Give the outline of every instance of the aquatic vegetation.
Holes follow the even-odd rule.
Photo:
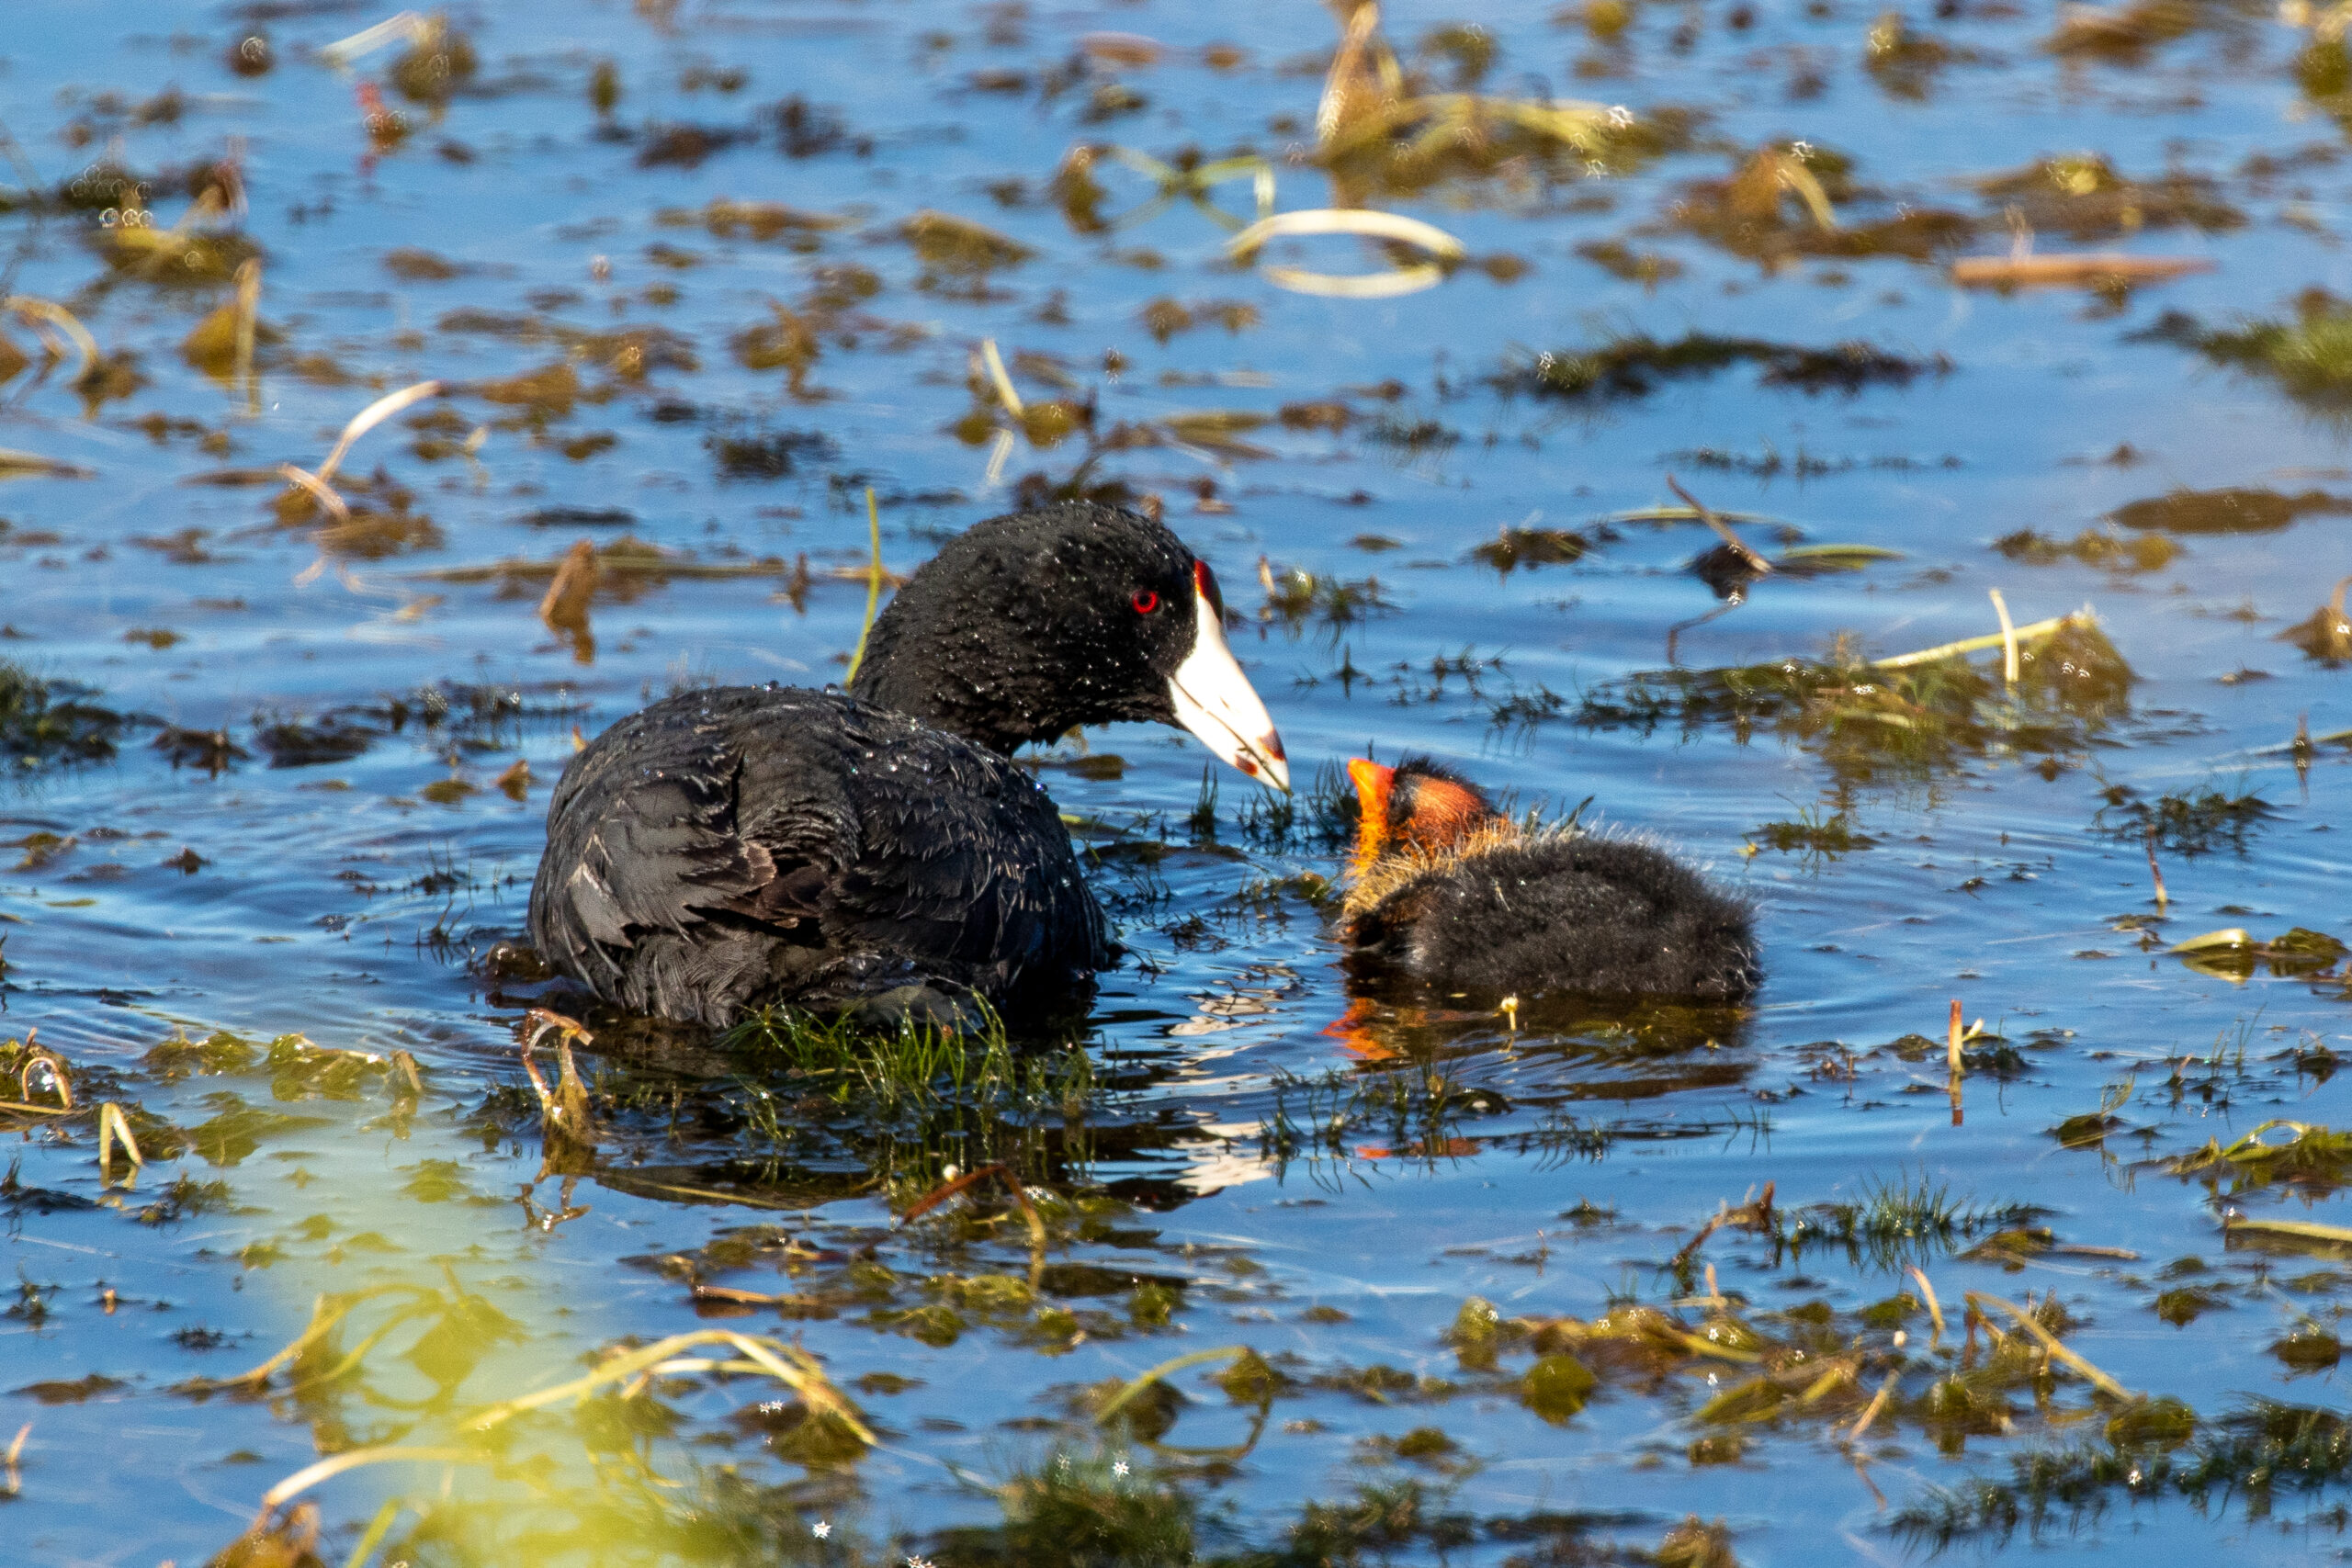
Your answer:
[[[2018,682],[2011,693],[1957,651],[1933,650],[1866,663],[1843,645],[1834,660],[1699,671],[1647,671],[1589,688],[1574,709],[1556,698],[1544,716],[1565,713],[1584,728],[1648,731],[1672,721],[1687,735],[1719,724],[1744,737],[1760,728],[1816,751],[1841,784],[1870,784],[1928,776],[1999,747],[2050,756],[2082,750],[2124,714],[2134,675],[2095,621],[2072,616],[2021,639]],[[1998,635],[1974,643],[1999,647]]]
[[[1531,571],[1544,565],[1570,564],[1581,558],[1593,545],[1615,537],[1605,526],[1592,536],[1576,530],[1524,526],[1501,528],[1494,539],[1471,547],[1469,557],[1508,577],[1522,566]]]
[[[1860,259],[1884,255],[1921,261],[1959,250],[1973,238],[1977,226],[1973,217],[1947,209],[1891,203],[1854,181],[1854,161],[1839,152],[1808,143],[1779,143],[1758,148],[1729,176],[1689,182],[1667,213],[1673,225],[1771,272],[1804,258]],[[1879,217],[1857,224],[1849,209],[1857,204],[1893,209]]]
[[[2352,615],[2346,614],[2346,591],[2352,588],[2352,577],[2340,581],[2328,600],[2307,617],[2277,635],[2278,639],[2293,644],[2309,658],[2332,670],[2352,656]]]
[[[2271,532],[2283,529],[2304,516],[2339,514],[2352,510],[2352,502],[2314,490],[2292,496],[2266,490],[2233,489],[2210,491],[2177,490],[2164,496],[2130,502],[2111,514],[2113,521],[2128,527],[2165,535],[2228,535]],[[2129,547],[2135,551],[2144,547],[2145,541],[2132,541]]]
[[[1916,1179],[1907,1175],[1869,1180],[1857,1200],[1809,1205],[1782,1221],[1775,1213],[1776,1236],[1801,1256],[1807,1247],[1835,1247],[1883,1270],[1957,1251],[1962,1242],[2021,1229],[2044,1213],[2022,1203],[1983,1205],[1954,1197],[1948,1185],[1933,1182],[1923,1170]]]
[[[2179,1498],[2201,1516],[2237,1504],[2250,1522],[2268,1519],[2282,1496],[2311,1499],[2352,1479],[2352,1433],[2333,1411],[2256,1398],[2218,1416],[2199,1418],[2175,1400],[2154,1418],[2112,1419],[2107,1439],[2033,1449],[2008,1460],[2007,1479],[1982,1477],[1961,1488],[1935,1488],[1894,1513],[1893,1532],[1914,1544],[1940,1551],[1968,1540],[2000,1545],[2022,1529],[2034,1540],[2060,1529],[2075,1535],[2099,1523],[2111,1506]]]
[[[2111,785],[2101,793],[2102,805],[2093,822],[2094,829],[2118,839],[2151,840],[2158,847],[2192,858],[2225,847],[2243,855],[2249,836],[2275,815],[2268,803],[2251,792],[2232,795],[2209,785],[2148,801],[2128,785]]]
[[[2125,176],[2098,153],[2051,156],[2017,170],[1980,177],[1973,182],[1980,194],[2017,214],[2013,220],[2036,232],[2053,231],[2082,243],[2132,235],[2145,230],[2188,228],[2205,233],[2225,232],[2246,226],[2246,214],[2222,198],[2217,179],[2176,169],[2146,181]]]
[[[2280,1120],[2264,1122],[2224,1147],[2218,1139],[2210,1139],[2202,1149],[2168,1158],[2162,1168],[2169,1174],[2185,1177],[2229,1178],[2231,1193],[2257,1190],[2277,1180],[2322,1193],[2352,1181],[2352,1134],[2339,1134],[2324,1126]]]
[[[2167,312],[2139,336],[2147,341],[2168,343],[2194,351],[2220,367],[2273,379],[2289,397],[2331,420],[2352,416],[2352,305],[2315,287],[2296,297],[2291,320],[2250,319],[2236,328],[2208,328],[2185,312]]]
[[[2071,540],[2063,540],[2028,528],[1995,539],[1993,547],[2005,558],[2030,565],[2050,565],[2067,559],[2112,570],[2135,573],[2160,570],[2179,556],[2181,548],[2165,532],[2150,532],[2127,539],[2109,530],[2085,529]]]
[[[43,678],[14,662],[0,660],[0,753],[15,770],[32,770],[52,765],[101,762],[112,760],[129,721],[125,716],[96,703],[97,690],[71,681]]]
[[[1544,399],[1596,403],[1644,399],[1671,381],[1706,378],[1742,364],[1761,367],[1758,385],[1799,390],[1812,396],[1832,390],[1851,397],[1872,386],[1906,387],[1923,375],[1949,375],[1953,366],[1941,355],[1922,359],[1904,356],[1859,340],[1820,349],[1693,332],[1668,344],[1642,334],[1624,336],[1590,350],[1545,353],[1506,369],[1494,378],[1498,388]]]
[[[1841,811],[1826,816],[1812,808],[1804,808],[1795,820],[1768,821],[1753,830],[1750,841],[1781,852],[1802,851],[1813,856],[1833,857],[1874,846],[1876,840],[1853,830],[1849,811]]]
[[[978,299],[989,297],[991,274],[1022,265],[1035,254],[1033,249],[973,221],[933,210],[923,210],[906,220],[900,231],[925,267],[918,287],[938,293]]]

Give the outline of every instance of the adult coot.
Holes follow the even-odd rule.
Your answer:
[[[1116,954],[1054,804],[1005,753],[1081,725],[1143,719],[1181,725],[1244,773],[1288,789],[1287,762],[1272,722],[1225,642],[1222,604],[1210,570],[1162,525],[1125,509],[1072,504],[988,519],[950,542],[907,583],[871,627],[865,657],[846,692],[769,686],[689,691],[657,703],[608,728],[574,758],[555,792],[528,915],[531,938],[548,963],[618,1007],[723,1029],[764,1003],[870,1010],[882,1018],[934,1012],[969,993],[1008,1009],[1069,996]]]
[[[1524,827],[1495,809],[1485,794],[1463,776],[1425,758],[1408,758],[1391,769],[1359,758],[1349,764],[1361,808],[1356,855],[1340,914],[1341,933],[1363,953],[1451,990],[1530,997],[1547,991],[1736,1002],[1750,995],[1760,979],[1750,909],[1657,846],[1627,837]]]

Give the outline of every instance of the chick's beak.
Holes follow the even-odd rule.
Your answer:
[[[1196,736],[1213,753],[1250,775],[1286,792],[1291,788],[1285,752],[1266,709],[1232,655],[1225,638],[1216,592],[1204,565],[1195,563],[1195,639],[1192,649],[1170,680],[1170,691],[1177,722]]]
[[[1357,793],[1360,807],[1356,860],[1359,871],[1370,865],[1379,853],[1386,835],[1386,821],[1395,770],[1365,759],[1351,759],[1347,768]]]

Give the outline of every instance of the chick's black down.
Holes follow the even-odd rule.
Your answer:
[[[528,909],[531,938],[550,961],[620,1007],[724,1029],[766,1000],[837,1008],[910,986],[974,991],[1001,1006],[1032,990],[1066,992],[1114,961],[1103,922],[1053,804],[1018,767],[979,745],[834,692],[747,686],[680,694],[613,725],[572,761],[549,807],[550,840]]]
[[[1470,992],[1532,995],[1546,991],[1737,1001],[1751,994],[1760,977],[1748,907],[1713,888],[1702,874],[1653,846],[1634,840],[1577,835],[1494,848],[1435,868],[1395,890],[1360,919],[1356,936],[1371,952],[1427,980]]]

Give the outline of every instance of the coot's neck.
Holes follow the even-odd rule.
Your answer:
[[[1102,722],[1082,693],[1035,657],[1024,657],[1016,640],[987,623],[922,622],[895,601],[872,626],[864,660],[848,687],[851,694],[1007,754],[1026,742],[1054,739],[1080,723]]]

